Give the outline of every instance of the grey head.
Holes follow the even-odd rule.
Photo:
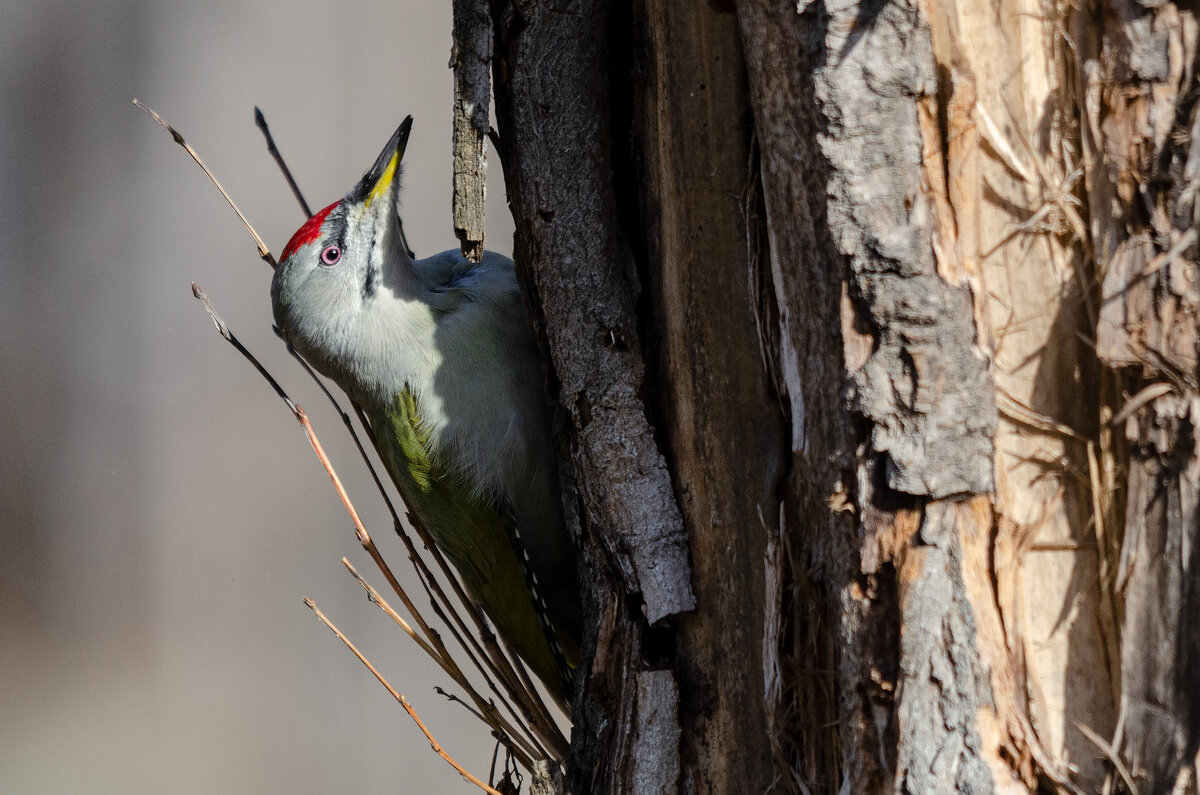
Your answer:
[[[413,267],[402,237],[397,214],[401,162],[413,120],[410,115],[400,124],[372,166],[344,197],[315,214],[299,228],[284,248],[270,288],[275,322],[285,339],[318,370],[352,390],[365,363],[358,360],[373,300],[386,280],[391,291],[402,290]]]

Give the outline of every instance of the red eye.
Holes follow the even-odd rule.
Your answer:
[[[321,255],[321,261],[326,265],[333,265],[340,259],[342,252],[340,248],[336,245],[329,245],[322,250]]]

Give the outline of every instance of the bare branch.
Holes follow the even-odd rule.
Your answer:
[[[1156,382],[1145,387],[1128,400],[1125,404],[1109,423],[1110,427],[1119,427],[1141,407],[1162,396],[1170,393],[1175,390],[1172,384],[1164,382]]]
[[[263,114],[256,105],[255,110],[255,121],[256,125],[264,135],[269,152],[285,178],[306,219],[312,216],[312,212],[290,170],[278,149]],[[399,219],[401,242],[410,257],[416,257],[408,243],[403,227],[403,223]]]
[[[143,105],[135,98],[132,103],[151,115],[172,137],[175,142],[185,149],[192,158],[201,168],[241,220],[247,230],[254,238],[260,257],[273,269],[277,267],[277,263],[268,247],[214,175],[191,146],[187,144],[182,135],[153,110]]]
[[[269,128],[264,115],[256,105],[254,111],[256,125],[264,136],[269,153],[275,161],[292,191],[306,218],[310,218],[313,214],[290,170],[278,149]]]
[[[317,382],[347,426],[393,517],[397,531],[408,552],[436,615],[444,622],[476,668],[528,738],[527,754],[522,754],[522,761],[552,756],[546,748],[553,748],[556,758],[564,758],[568,743],[534,690],[523,672],[518,659],[508,660],[475,604],[463,590],[441,554],[412,515],[410,520],[453,588],[462,605],[473,618],[483,645],[473,635],[406,532],[348,417],[317,375],[297,356],[303,367]],[[495,731],[506,736],[516,735],[512,725],[496,712],[495,707],[472,688],[435,630],[425,621],[382,556],[359,516],[302,408],[291,399],[273,377],[229,330],[199,286],[193,283],[193,293],[204,305],[219,333],[252,363],[285,403],[301,425],[306,437],[334,486],[355,527],[356,537],[414,618],[435,654],[423,645],[423,649],[443,668],[470,694],[483,713],[495,715],[496,721],[487,723]],[[355,404],[356,412],[377,451],[378,445],[361,409]],[[488,670],[502,682],[509,698],[521,707],[519,711],[503,695],[488,674]]]
[[[313,611],[317,618],[329,628],[352,652],[400,704],[414,721],[430,743],[433,750],[451,765],[462,777],[482,790],[493,795],[502,795],[499,791],[491,787],[468,772],[443,749],[430,732],[406,698],[392,687],[382,675],[341,631],[323,614],[312,599],[305,597],[304,602]]]
[[[239,351],[258,371],[267,381],[279,397],[285,402],[289,409],[295,414],[299,408],[290,398],[279,384],[249,350],[245,348],[228,327],[212,305],[208,297],[202,290],[197,283],[191,282],[193,295],[201,301],[219,333]]]
[[[502,742],[512,750],[526,768],[530,769],[532,758],[546,756],[545,750],[538,747],[513,747],[513,742],[522,742],[514,727],[505,720],[494,705],[477,692],[451,657],[445,653],[445,646],[438,643],[441,653],[418,635],[415,631],[357,571],[347,559],[343,558],[342,563],[368,595],[368,599],[399,625],[406,634],[421,646],[458,685],[466,690],[478,709],[471,708],[455,696],[454,700],[460,701],[479,719],[493,729]],[[417,615],[410,606],[410,613]]]
[[[1124,783],[1128,791],[1134,795],[1138,795],[1139,791],[1129,770],[1120,758],[1113,746],[1088,726],[1077,721],[1075,725],[1085,737],[1095,745],[1113,765]]]

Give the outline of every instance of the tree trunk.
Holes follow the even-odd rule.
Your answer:
[[[870,792],[1195,791],[1200,726],[1200,588],[1195,571],[1200,486],[1197,381],[1196,191],[1200,188],[1195,11],[1167,2],[1112,0],[1087,9],[1022,0],[737,1],[736,7],[651,0],[554,5],[518,0],[494,5],[497,120],[516,232],[515,253],[556,398],[567,513],[579,539],[590,618],[569,769],[572,792]]]
[[[1197,398],[1197,315],[1200,305],[1196,276],[1200,138],[1196,78],[1199,31],[1194,7],[1117,0],[1080,19],[1079,63],[1084,150],[1093,166],[1087,169],[1087,196],[1093,215],[1095,264],[1102,284],[1096,343],[1101,362],[1110,370],[1112,401],[1103,417],[1115,415],[1108,445],[1116,466],[1124,467],[1122,544],[1112,544],[1108,568],[1112,588],[1123,604],[1119,665],[1119,716],[1112,743],[1147,791],[1197,791],[1196,758],[1200,735],[1200,588],[1197,551],[1200,540],[1200,433],[1200,402]]]

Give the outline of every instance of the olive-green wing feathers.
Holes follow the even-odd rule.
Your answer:
[[[566,691],[562,667],[563,653],[554,649],[547,638],[545,612],[539,612],[529,588],[530,574],[514,546],[510,512],[494,505],[488,497],[474,494],[461,483],[461,478],[429,454],[428,433],[423,429],[416,399],[407,390],[398,395],[386,411],[367,413],[385,463],[411,510],[419,516],[428,534],[455,567],[468,593],[482,606],[501,634],[550,690],[562,698]],[[570,649],[569,666],[577,665],[577,649]]]

